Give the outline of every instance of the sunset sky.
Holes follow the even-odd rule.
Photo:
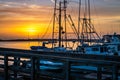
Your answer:
[[[46,31],[48,29],[48,33],[47,31],[46,37],[51,36],[52,26],[52,24],[49,25],[51,19],[53,14],[53,10],[54,4],[51,0],[0,0],[0,39],[20,39],[24,38],[24,39],[28,38],[28,35],[31,38],[38,38],[38,36],[41,37]],[[92,18],[95,25],[96,30],[97,30],[100,35],[105,34],[109,34],[115,32],[120,33],[120,0],[91,0],[92,7]],[[72,7],[76,8],[75,7],[76,3],[69,3],[73,5]],[[72,1],[76,1],[78,0],[74,0]],[[48,24],[50,27],[48,28]]]

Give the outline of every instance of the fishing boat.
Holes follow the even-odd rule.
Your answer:
[[[79,39],[80,43],[76,49],[77,52],[80,53],[88,54],[103,55],[120,55],[120,34],[116,34],[116,33],[109,35],[103,35],[103,38],[101,38],[95,29],[95,28],[91,20],[91,14],[90,7],[91,9],[90,0],[85,0],[85,3],[84,16],[81,20],[81,30],[79,35],[80,39],[80,41]]]
[[[80,46],[78,46],[76,50],[79,52],[87,54],[91,54],[106,55],[120,55],[120,35],[115,33],[111,35],[104,35],[103,38],[103,42],[99,44],[91,44],[93,45],[84,44]]]
[[[68,52],[73,51],[69,49],[71,48],[68,49],[67,42],[67,16],[68,18],[67,13],[67,8],[68,0],[54,0],[54,5],[55,3],[54,7],[53,20],[53,24],[52,28],[53,26],[52,35],[52,42],[51,40],[52,44],[52,46],[53,47],[49,48],[44,45],[48,44],[50,43],[46,43],[44,42],[43,41],[42,46],[30,46],[31,50],[42,51],[50,51],[54,52],[52,51],[57,52],[66,52],[70,51]],[[70,15],[68,16],[70,17],[69,20],[71,20],[71,21],[73,25],[72,17],[71,19]],[[56,38],[58,42],[56,43],[58,43],[57,46],[55,46],[56,42],[55,44],[56,40],[55,42]],[[75,27],[72,26],[74,30],[76,30]],[[56,36],[55,35],[57,35],[57,39]],[[57,33],[56,31],[57,28]]]
[[[43,42],[42,45],[43,46],[33,46],[29,47],[32,49],[30,50],[39,51],[51,51],[51,49],[47,47],[46,48],[46,44],[49,44],[47,42]]]
[[[105,35],[103,36],[104,44],[105,46],[106,44],[108,53],[114,54],[113,53],[116,55],[118,55],[116,54],[120,55],[120,34],[117,34],[115,33],[111,35]]]

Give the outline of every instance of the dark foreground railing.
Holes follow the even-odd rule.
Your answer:
[[[120,73],[119,75],[120,69],[120,56],[99,55],[97,55],[84,54],[65,52],[67,53],[49,52],[42,52],[26,50],[15,49],[1,48],[0,49],[0,61],[1,74],[4,74],[4,78],[5,80],[14,79],[14,80],[19,78],[21,74],[26,80],[28,78],[32,80],[42,80],[43,76],[54,79],[59,80],[82,80],[80,79],[89,80],[108,80],[106,79],[114,80],[118,80]],[[53,64],[51,65],[47,64],[47,62],[43,64],[40,63],[41,60],[50,61],[56,63],[61,63],[64,65],[57,65]],[[42,66],[47,67],[51,67],[56,69],[43,69]],[[93,74],[95,75],[90,75]]]

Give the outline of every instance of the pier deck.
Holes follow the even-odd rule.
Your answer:
[[[10,80],[11,78],[15,80],[19,80],[19,78],[25,79],[28,78],[32,80],[42,80],[43,77],[45,77],[49,78],[53,80],[108,80],[106,79],[113,80],[119,80],[120,72],[120,56],[99,55],[82,54],[74,53],[65,52],[67,53],[57,52],[42,52],[27,50],[14,49],[4,48],[0,48],[0,72],[3,76],[4,74],[4,80]],[[39,62],[42,60],[46,60],[50,61],[63,63],[63,65],[58,67],[60,69],[50,70],[44,70],[39,66],[44,66]],[[27,63],[31,66],[26,67],[26,65],[24,65],[24,62],[29,62]]]

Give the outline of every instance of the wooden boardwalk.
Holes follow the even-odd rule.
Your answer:
[[[81,80],[83,76],[84,76],[83,80],[94,80],[94,78],[95,77],[96,77],[95,80],[103,80],[104,74],[109,75],[111,80],[118,80],[118,76],[120,75],[120,56],[116,56],[102,55],[94,55],[86,54],[70,53],[46,52],[42,52],[27,50],[14,49],[4,48],[0,48],[0,68],[3,69],[4,73],[4,78],[5,80],[9,80],[12,74],[13,74],[13,78],[17,79],[17,76],[20,74],[27,76],[28,75],[31,80],[40,80],[41,76],[45,76],[53,78],[57,80],[71,80],[71,76],[75,76],[74,78],[73,80]],[[62,67],[62,72],[55,72],[51,71],[51,72],[46,71],[46,72],[41,70],[40,68],[41,64],[40,65],[40,60],[44,60],[42,59],[46,60],[62,62],[64,64]],[[87,69],[81,68],[80,70],[80,67],[74,69],[70,66],[74,66],[72,65],[89,66],[95,67],[95,69]],[[27,68],[22,66],[24,61],[23,59],[28,59],[30,60],[29,64],[30,62],[31,67],[27,69]],[[87,72],[90,74],[94,73],[97,75],[93,77],[92,77],[93,79],[89,78],[90,75],[86,74],[84,75],[83,73],[86,73]],[[75,72],[73,75],[74,70]],[[76,72],[77,70],[79,73]],[[81,72],[83,72],[82,75]],[[78,77],[79,78],[75,78],[76,77]],[[85,78],[87,79],[84,79]]]

